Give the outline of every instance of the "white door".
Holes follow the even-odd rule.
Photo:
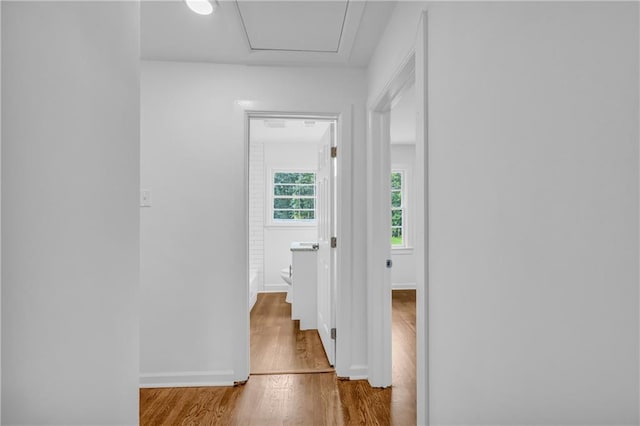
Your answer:
[[[335,248],[331,248],[331,240],[335,233],[335,183],[334,174],[335,160],[331,154],[334,145],[335,123],[332,123],[323,138],[319,148],[318,170],[316,177],[317,199],[317,207],[318,241],[319,247],[317,255],[318,262],[317,301],[317,323],[318,331],[330,365],[335,365],[335,342],[331,331],[335,326],[334,298],[335,294]]]

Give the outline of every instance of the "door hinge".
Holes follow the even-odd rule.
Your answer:
[[[331,248],[336,248],[337,246],[337,237],[331,237],[331,243],[330,241]]]
[[[336,328],[331,328],[331,339],[335,340],[336,338]]]
[[[337,147],[331,147],[331,158],[337,158]]]

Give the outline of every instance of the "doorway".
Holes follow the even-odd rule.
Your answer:
[[[416,156],[416,119],[415,84],[411,78],[391,104],[389,121],[390,161],[390,208],[391,212],[390,237],[392,267],[390,273],[391,284],[392,340],[392,382],[394,395],[402,398],[411,418],[416,419],[416,257],[414,248],[415,242],[415,222],[418,218],[416,214],[415,191],[417,184],[415,180]]]
[[[368,190],[369,200],[367,269],[370,288],[368,295],[368,320],[369,360],[370,364],[369,381],[373,387],[387,387],[392,385],[392,275],[395,262],[401,261],[396,254],[401,251],[413,253],[416,247],[420,245],[416,226],[411,226],[417,236],[413,239],[408,231],[407,222],[409,212],[406,206],[408,168],[403,166],[404,170],[392,168],[391,132],[392,108],[398,104],[405,93],[415,92],[415,58],[412,54],[403,65],[400,71],[370,111],[370,143],[368,155],[368,180],[370,184]],[[403,117],[404,123],[413,123],[414,127],[404,131],[411,140],[417,141],[415,134],[415,114],[414,117]],[[407,156],[415,158],[416,152]],[[419,218],[417,208],[415,218]],[[415,265],[412,272],[416,272]]]
[[[336,250],[332,246],[337,232],[337,175],[336,158],[337,142],[337,117],[312,115],[251,113],[247,117],[248,139],[249,181],[249,253],[250,375],[323,372],[334,372],[335,356],[336,290],[337,274]]]

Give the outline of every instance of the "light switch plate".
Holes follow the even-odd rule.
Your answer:
[[[151,191],[147,189],[141,189],[140,192],[140,207],[151,207]]]

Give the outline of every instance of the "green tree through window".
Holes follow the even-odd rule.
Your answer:
[[[276,221],[309,221],[315,219],[315,203],[316,199],[315,184],[315,173],[305,172],[275,172],[273,182],[273,219]]]
[[[405,246],[404,233],[404,208],[403,191],[404,177],[402,172],[397,171],[391,173],[391,242],[392,246]]]

